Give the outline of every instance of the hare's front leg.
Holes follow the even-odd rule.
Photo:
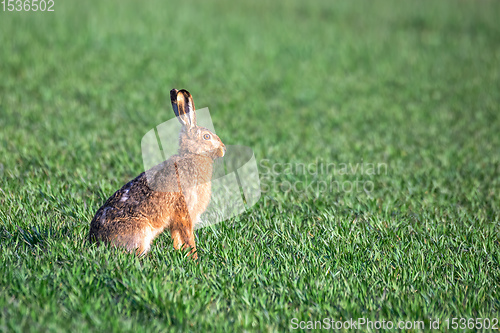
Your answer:
[[[188,255],[192,255],[192,259],[197,259],[195,240],[193,226],[192,222],[188,214],[183,216],[177,215],[173,220],[171,226],[171,235],[174,244],[174,248],[177,250],[181,248],[183,249],[192,248]]]

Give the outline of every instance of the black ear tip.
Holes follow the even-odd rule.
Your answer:
[[[170,92],[171,103],[173,103],[177,101],[177,96],[178,90],[174,88]]]
[[[190,93],[188,93],[190,92],[184,89],[182,89],[177,92],[182,93],[185,98],[190,98],[192,97]]]

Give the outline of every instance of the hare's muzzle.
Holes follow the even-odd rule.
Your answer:
[[[223,145],[219,147],[218,152],[218,157],[222,157],[224,156],[226,152],[226,148],[225,145]]]

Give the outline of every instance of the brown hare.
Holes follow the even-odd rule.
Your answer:
[[[138,254],[148,253],[152,240],[166,229],[170,230],[175,249],[188,248],[193,258],[197,259],[195,240],[193,226],[208,206],[211,195],[211,182],[214,159],[224,156],[226,150],[225,146],[216,134],[203,127],[197,126],[195,109],[191,94],[185,90],[172,89],[170,93],[172,106],[175,114],[182,126],[179,138],[179,146],[178,153],[162,163],[141,174],[113,194],[98,211],[91,222],[88,238],[90,242],[103,242],[123,247]]]

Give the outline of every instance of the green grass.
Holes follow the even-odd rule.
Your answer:
[[[118,1],[55,2],[54,13],[0,12],[0,331],[237,331],[290,331],[292,319],[308,320],[364,318],[387,321],[459,318],[500,318],[500,30],[498,1],[272,2],[187,1],[174,3]],[[261,171],[262,189],[269,189],[252,209],[236,218],[197,231],[199,265],[173,250],[168,233],[158,237],[147,257],[139,258],[109,247],[91,248],[84,242],[92,216],[109,195],[142,171],[140,144],[143,134],[172,116],[168,92],[172,87],[189,89],[198,107],[209,107],[217,133],[225,143],[251,146]],[[265,173],[273,165],[317,163],[385,164],[387,172],[308,172]],[[324,191],[314,185],[337,182],[343,185],[358,181],[374,190]],[[306,191],[285,191],[288,182],[314,184]]]

